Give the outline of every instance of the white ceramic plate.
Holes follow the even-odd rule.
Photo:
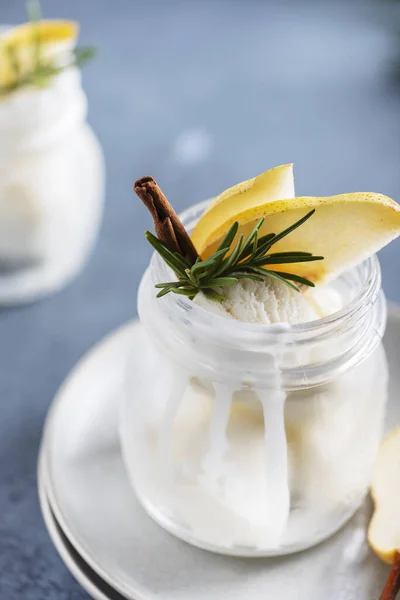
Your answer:
[[[287,600],[355,600],[377,600],[390,570],[371,553],[366,540],[366,528],[372,511],[368,500],[348,525],[328,541],[306,552],[280,559],[243,559],[216,555],[189,546],[164,531],[146,515],[133,494],[123,467],[118,438],[118,405],[125,390],[124,374],[127,355],[131,353],[140,369],[140,354],[144,332],[136,322],[123,327],[96,347],[77,366],[62,387],[54,403],[45,427],[44,457],[47,474],[47,493],[53,511],[65,534],[84,560],[100,577],[129,600],[208,600],[216,598],[234,600],[259,600],[267,598]],[[385,341],[391,373],[388,426],[400,423],[400,372],[396,357],[400,352],[400,317],[398,311],[391,311]]]
[[[80,556],[65,535],[56,520],[48,501],[46,491],[46,474],[42,464],[43,460],[39,459],[38,480],[39,501],[43,518],[51,539],[64,563],[74,577],[94,600],[125,600],[124,597],[114,590],[95,573]]]

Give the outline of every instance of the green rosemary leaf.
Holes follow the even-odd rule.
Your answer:
[[[213,257],[212,259],[207,259],[206,261],[195,264],[191,269],[191,272],[195,274],[196,276],[201,277],[203,272],[207,272],[210,268],[214,266],[216,261],[215,261]]]
[[[269,264],[273,265],[276,264],[287,264],[305,262],[311,262],[321,260],[325,257],[317,256],[306,256],[298,255],[290,256],[274,257],[270,258],[270,254],[255,260],[252,264],[257,266],[261,266]]]
[[[268,271],[268,276],[276,279],[276,280],[280,281],[289,287],[293,289],[298,292],[300,292],[300,289],[285,278],[274,271]]]
[[[195,263],[191,269],[192,273],[194,272],[197,276],[201,272],[206,271],[210,268],[214,267],[218,259],[221,257],[223,258],[226,253],[228,249],[222,249],[217,251],[217,252],[207,259],[203,261]]]
[[[235,222],[230,228],[219,245],[217,249],[217,251],[223,249],[229,249],[237,233],[239,227],[239,223]]]
[[[178,274],[185,278],[186,278],[186,274],[185,269],[181,265],[179,261],[177,261],[173,253],[167,248],[163,242],[162,242],[155,236],[150,232],[146,230],[145,237],[153,247],[161,256],[168,265]]]
[[[221,269],[219,273],[217,274],[221,274],[221,272],[228,272],[232,265],[236,264],[238,260],[242,250],[243,240],[243,235],[241,235],[238,240],[234,249],[231,254],[228,258],[223,270]]]
[[[208,279],[215,276],[221,269],[221,265],[223,261],[225,254],[228,252],[229,248],[222,248],[219,250],[209,258],[199,263],[195,264],[192,268],[192,273],[194,269],[195,275],[201,278],[205,277]]]
[[[217,250],[209,259],[211,260],[215,260],[221,257],[224,257],[227,252],[230,249],[223,248],[225,249]],[[204,264],[208,259],[207,259],[204,262],[203,260],[201,264]]]
[[[189,258],[175,252],[174,255],[182,264],[182,266],[185,266],[185,268],[192,268],[193,265]],[[201,259],[202,258],[198,257],[195,264],[201,261]]]
[[[183,269],[191,268],[191,266],[190,261],[186,260],[183,256],[175,252],[173,254],[177,261],[179,262]]]
[[[275,233],[271,233],[258,238],[257,244],[257,248],[256,257],[261,256],[265,254],[269,250],[270,246],[269,241],[275,237]],[[246,249],[246,251],[241,253],[240,262],[252,253],[252,248],[250,247]]]
[[[241,274],[258,274],[265,275],[266,270],[261,267],[250,264],[241,264],[236,266],[235,276],[237,277]]]
[[[155,284],[155,288],[162,289],[170,286],[172,282],[167,282],[163,283]],[[178,284],[181,282],[175,282]]]
[[[303,224],[315,213],[315,209],[313,209],[303,217],[283,231],[274,237],[271,241],[271,245],[273,245],[299,227]]]
[[[222,294],[220,294],[214,290],[210,290],[212,289],[208,290],[203,290],[203,292],[206,296],[209,299],[219,303],[223,302],[225,300],[225,296]]]
[[[279,271],[278,274],[279,274],[286,279],[292,280],[310,287],[315,287],[315,284],[311,281],[305,278],[295,274],[284,272]]]
[[[156,298],[160,298],[167,294],[171,292],[173,288],[172,288],[167,287],[162,290],[156,295]]]
[[[198,287],[199,285],[199,278],[196,276],[197,275],[192,273],[191,269],[187,268],[185,271],[187,277],[193,285],[193,286]]]
[[[166,287],[159,292],[156,297],[158,298],[163,296],[170,292],[175,293],[176,293],[190,297],[191,296],[195,296],[198,291],[198,289],[192,286],[186,286],[186,285],[181,287],[179,286],[170,286]]]
[[[307,252],[295,251],[288,251],[286,252],[281,252],[271,253],[267,255],[270,257],[283,257],[288,256],[286,257],[293,256],[312,256],[312,253]]]
[[[264,281],[264,278],[245,272],[240,273],[236,272],[231,274],[233,275],[232,276],[239,280],[240,279],[249,279],[255,281]]]
[[[163,241],[162,241],[157,237],[149,231],[145,231],[145,236],[146,238],[153,247],[153,248],[169,257],[170,260],[178,263],[179,264],[174,255],[167,247]]]
[[[218,278],[211,279],[208,281],[205,287],[221,287],[234,285],[239,280],[235,277],[216,277]]]
[[[259,238],[258,243],[259,248],[260,250],[262,246],[274,238],[277,235],[274,233],[269,233]]]
[[[188,297],[192,297],[196,295],[197,291],[196,289],[194,290],[189,290],[177,288],[175,288],[171,290],[171,292],[176,294],[181,295]]]
[[[184,289],[193,292],[193,287],[192,285],[191,287],[189,282],[183,282],[181,281],[177,282],[170,282],[162,285],[162,291],[157,294],[157,297],[161,297],[166,294],[173,291],[175,289]],[[159,285],[154,287],[159,288],[161,287],[160,285]]]
[[[149,231],[145,231],[145,236],[146,238],[154,248],[158,251],[164,252],[169,255],[170,255],[171,260],[173,260],[177,262],[174,255],[161,240]]]
[[[74,49],[73,54],[74,59],[73,63],[76,67],[81,68],[97,54],[97,48],[94,46],[88,46],[86,47],[78,47]]]
[[[239,261],[243,259],[244,254],[250,247],[256,233],[261,227],[264,222],[264,217],[262,217],[256,224],[250,232],[245,241],[243,245],[241,256],[240,255]]]
[[[157,288],[174,287],[178,288],[179,287],[188,287],[191,285],[189,281],[178,280],[180,281],[169,282],[157,284],[154,286]]]
[[[230,259],[225,257],[227,252],[228,252],[229,248],[224,248],[213,255],[216,259],[214,265],[207,270],[207,278],[215,277],[220,273],[225,271],[225,265]],[[220,253],[220,255],[217,254]]]
[[[251,260],[253,260],[256,258],[257,254],[258,235],[258,230],[256,230],[252,244]]]
[[[48,86],[49,80],[63,71],[65,67],[57,66],[50,63],[46,64],[42,63],[36,67],[35,71],[27,76],[28,81],[33,84],[36,88],[42,89]]]
[[[261,268],[262,267],[252,267],[251,269],[255,272],[278,280],[284,283],[289,287],[297,291],[300,291],[298,287],[292,284],[283,276],[275,271]]]

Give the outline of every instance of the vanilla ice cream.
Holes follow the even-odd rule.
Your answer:
[[[210,300],[201,292],[195,297],[194,302],[206,310],[217,315],[250,323],[262,323],[266,324],[281,323],[295,324],[308,322],[322,318],[342,308],[342,302],[338,293],[333,289],[324,286],[310,289],[300,293],[278,280],[267,277],[262,282],[249,279],[239,280],[236,285],[220,288],[226,299],[221,303]]]

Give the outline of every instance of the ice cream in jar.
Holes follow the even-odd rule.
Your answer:
[[[76,22],[64,20],[43,20],[33,14],[32,21],[6,31],[0,39],[0,304],[29,301],[60,288],[81,269],[92,247],[98,230],[102,209],[104,185],[104,171],[102,151],[94,134],[86,122],[87,110],[87,99],[81,84],[80,66],[92,55],[92,48],[76,48],[79,27]]]

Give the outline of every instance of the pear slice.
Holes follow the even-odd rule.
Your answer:
[[[212,201],[194,229],[191,237],[194,244],[201,252],[220,235],[218,230],[226,223],[232,224],[236,219],[237,215],[249,210],[256,208],[274,200],[293,198],[295,194],[293,171],[293,164],[286,164],[269,170],[256,177],[238,184],[224,191]],[[227,225],[225,231],[231,226]]]
[[[40,45],[40,59],[45,62],[73,49],[76,43],[79,30],[78,22],[66,20],[42,20],[36,23],[25,23],[6,31],[0,38],[0,87],[11,86],[17,79],[32,71],[36,58],[36,52],[35,47],[39,39]],[[10,57],[10,47],[15,58],[18,62],[18,74]]]
[[[368,540],[375,553],[384,561],[391,564],[394,560],[397,551],[400,551],[400,427],[397,427],[383,443],[380,449],[374,472],[371,488],[371,493],[375,506],[375,510],[368,531]]]
[[[45,19],[34,23],[30,22],[22,24],[7,30],[0,36],[0,42],[3,44],[11,44],[18,48],[32,46],[37,35],[40,39],[41,44],[46,45],[56,43],[61,43],[75,41],[78,34],[79,26],[77,22],[69,20],[57,20]]]
[[[299,251],[308,252],[326,257],[323,261],[297,263],[295,273],[316,282],[325,281],[358,264],[379,250],[400,234],[400,205],[386,196],[374,193],[351,193],[328,197],[316,197],[278,198],[277,194],[290,194],[292,190],[292,165],[286,165],[269,171],[260,176],[231,188],[219,196],[199,220],[192,234],[192,240],[202,259],[206,258],[215,251],[220,241],[234,222],[239,222],[239,234],[247,235],[258,220],[262,217],[266,219],[259,233],[260,237],[268,233],[279,233],[307,214],[312,208],[317,210],[307,222],[274,245],[273,252]],[[286,270],[288,265],[269,267],[278,270]]]

